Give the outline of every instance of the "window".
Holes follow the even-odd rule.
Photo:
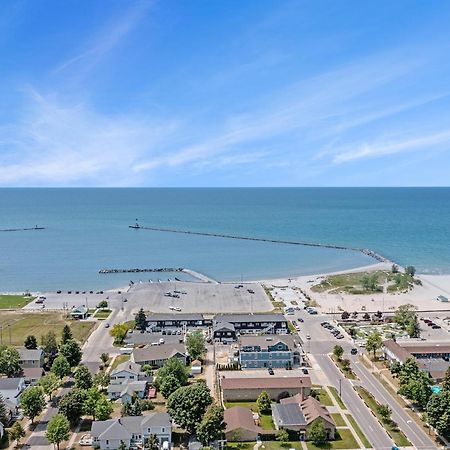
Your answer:
[[[163,426],[161,429],[162,434],[163,433],[165,432],[165,428]]]
[[[109,440],[106,440],[106,445],[109,445]]]

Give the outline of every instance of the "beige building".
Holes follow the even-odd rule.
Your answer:
[[[262,391],[266,391],[272,400],[277,400],[279,395],[286,392],[291,396],[299,394],[302,399],[306,399],[310,394],[311,388],[311,381],[308,376],[300,377],[280,377],[272,376],[255,378],[244,376],[237,378],[222,378],[220,382],[224,401],[255,401]]]
[[[228,442],[243,442],[256,441],[259,435],[260,435],[264,432],[260,427],[256,425],[253,415],[253,413],[250,409],[238,406],[237,406],[224,410],[224,421],[226,425],[225,432],[225,437]]]

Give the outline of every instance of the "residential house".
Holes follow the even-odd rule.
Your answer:
[[[239,364],[242,369],[273,368],[291,368],[296,365],[300,364],[300,354],[299,347],[291,335],[242,335],[239,340]]]
[[[245,442],[256,441],[263,432],[262,428],[256,425],[253,413],[250,409],[238,406],[225,409],[224,414],[224,421],[226,425],[225,432],[225,437],[228,442]]]
[[[24,378],[26,386],[27,385],[35,385],[45,374],[45,370],[41,367],[30,367],[28,368],[23,368],[21,371],[20,375]]]
[[[19,355],[20,359],[19,364],[22,369],[27,368],[38,368],[43,367],[44,363],[44,353],[41,348],[35,349],[28,349],[23,347],[19,349]]]
[[[291,397],[299,393],[302,399],[306,399],[310,394],[311,388],[311,379],[307,376],[293,376],[279,377],[275,376],[259,377],[250,377],[245,374],[241,377],[227,377],[223,376],[220,381],[224,401],[255,401],[262,391],[266,391],[272,400],[277,400],[281,393],[288,393]]]
[[[234,342],[237,337],[235,328],[233,324],[226,322],[215,322],[212,329],[213,334],[213,338],[217,341],[224,342],[222,343]]]
[[[18,407],[20,399],[21,394],[25,388],[25,379],[22,377],[15,378],[0,378],[0,394],[4,400],[8,402],[14,410]],[[18,411],[13,411],[13,415],[16,412]]]
[[[161,446],[171,448],[171,443],[172,425],[170,416],[166,413],[158,412],[153,412],[143,416],[129,416],[103,421],[95,421],[92,423],[91,434],[94,448],[99,448],[102,450],[118,450],[121,441],[125,442],[126,447],[142,447],[146,440],[152,435],[156,436]]]
[[[122,403],[131,403],[134,396],[142,399],[146,396],[147,390],[147,381],[144,380],[140,381],[125,380],[122,382],[111,382],[108,387],[107,391],[109,400],[116,400],[120,399]]]
[[[88,310],[85,306],[81,305],[82,306],[75,307],[71,310],[70,314],[73,319],[85,319],[88,315]]]
[[[174,357],[180,359],[186,366],[187,362],[187,356],[186,349],[184,344],[176,343],[172,344],[150,345],[143,348],[137,348],[133,350],[130,360],[135,363],[142,365],[148,364],[149,365],[157,368],[163,366],[168,359]]]
[[[216,339],[223,339],[223,333],[220,329],[224,326],[234,325],[234,327],[236,336],[242,334],[249,333],[253,334],[257,333],[280,334],[288,334],[289,332],[286,318],[281,314],[220,314],[215,316],[213,327],[218,330],[212,335]]]
[[[300,440],[305,440],[309,438],[309,432],[311,425],[317,421],[321,421],[327,434],[327,439],[334,439],[336,428],[333,418],[326,408],[317,400],[312,397],[305,399],[298,395],[280,400],[280,403],[272,404],[272,415],[275,428],[278,430],[282,428],[299,433]]]
[[[132,361],[127,361],[120,364],[114,369],[110,372],[111,382],[122,382],[126,380],[136,381],[145,378],[145,373],[141,369],[141,365],[136,363]]]

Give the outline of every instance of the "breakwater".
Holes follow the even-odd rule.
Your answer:
[[[117,269],[113,268],[104,268],[99,270],[99,274],[103,274],[126,273],[141,273],[150,272],[154,273],[173,272],[184,272],[184,268],[128,268],[130,269],[122,268]]]
[[[390,263],[391,261],[379,254],[369,249],[365,249],[353,247],[332,244],[318,243],[299,241],[283,240],[253,237],[249,236],[245,236],[225,234],[206,232],[200,232],[168,228],[142,226],[137,223],[134,225],[130,225],[129,228],[138,230],[139,229],[162,232],[175,233],[203,236],[216,237],[230,239],[253,241],[281,244],[295,245],[342,250],[348,250],[362,253],[380,262],[386,262]]]
[[[26,228],[14,228],[4,229],[0,229],[0,232],[9,232],[26,231],[45,230],[45,227],[41,227],[35,226],[36,227]]]

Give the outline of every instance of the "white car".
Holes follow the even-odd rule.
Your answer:
[[[173,306],[169,306],[169,309],[171,310],[175,310],[177,309]]]
[[[174,310],[178,312],[181,312],[183,310],[179,307],[175,307]]]
[[[92,438],[88,435],[83,435],[80,440],[79,443],[80,446],[91,446],[92,444]]]

